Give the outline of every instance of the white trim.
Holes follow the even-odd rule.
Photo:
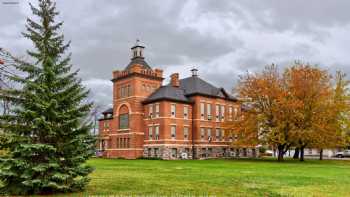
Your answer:
[[[142,132],[130,132],[126,133],[122,133],[118,134],[120,133],[116,134],[108,134],[109,136],[113,136],[126,135],[135,134],[140,135],[144,135],[144,133]]]
[[[152,123],[147,125],[148,127],[153,126],[160,126],[160,123]]]
[[[118,148],[114,149],[104,149],[108,151],[113,150],[145,150],[142,148]]]
[[[145,144],[144,147],[150,147],[165,146],[179,146],[190,147],[193,145],[187,144]]]
[[[128,131],[132,130],[129,128],[127,129],[117,129],[118,132]]]
[[[149,120],[164,119],[168,119],[181,120],[190,121],[193,119],[191,118],[190,117],[186,119],[184,118],[179,118],[168,116],[162,116],[161,118],[161,116],[157,118],[150,118],[152,119],[148,118],[144,118],[143,120]]]
[[[129,96],[131,97],[127,97],[116,99],[113,100],[118,101],[132,98],[148,98],[144,96]]]
[[[169,139],[159,139],[157,140],[144,140],[144,142],[149,142],[162,141],[166,141],[181,142],[191,142],[191,140],[183,140]]]

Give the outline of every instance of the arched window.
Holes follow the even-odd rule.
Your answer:
[[[129,127],[129,110],[127,106],[125,105],[124,105],[120,107],[119,112],[119,129],[128,129]]]

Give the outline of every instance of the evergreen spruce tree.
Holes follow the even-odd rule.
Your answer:
[[[21,87],[15,90],[2,91],[2,97],[10,98],[16,106],[9,115],[0,116],[0,127],[6,134],[6,138],[1,138],[0,148],[8,149],[8,154],[0,160],[0,191],[4,194],[14,195],[37,194],[49,194],[54,193],[80,191],[86,186],[89,180],[87,176],[93,169],[84,162],[93,154],[94,146],[94,140],[90,133],[91,124],[84,123],[92,105],[86,101],[88,91],[81,85],[81,80],[77,78],[77,71],[71,72],[70,55],[65,55],[70,43],[65,43],[63,35],[59,32],[62,22],[56,23],[55,18],[58,14],[55,3],[50,0],[39,0],[38,8],[29,4],[36,19],[27,19],[26,32],[22,34],[33,42],[35,49],[27,52],[34,64],[27,63],[17,60],[17,68],[26,75],[22,77],[12,77],[11,79],[19,83]]]

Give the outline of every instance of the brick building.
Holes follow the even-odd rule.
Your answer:
[[[159,157],[165,159],[194,158],[227,157],[236,155],[247,156],[256,156],[256,148],[248,148],[234,149],[230,148],[230,144],[234,139],[225,133],[222,125],[225,120],[234,120],[240,112],[240,102],[222,88],[215,87],[199,77],[196,69],[192,69],[192,77],[180,79],[179,74],[175,73],[170,76],[170,83],[162,86],[163,73],[161,69],[151,68],[145,60],[143,52],[144,46],[137,44],[131,49],[132,55],[131,61],[124,70],[113,72],[113,108],[103,112],[103,117],[99,121],[99,147],[103,157],[121,157],[131,159],[142,157]]]

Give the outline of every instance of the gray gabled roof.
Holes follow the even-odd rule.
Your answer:
[[[184,90],[177,87],[174,87],[170,85],[166,85],[168,86],[163,86],[158,89],[147,98],[144,102],[145,103],[149,103],[161,100],[167,100],[181,102],[185,102],[189,103],[192,101],[186,97],[184,93]]]
[[[195,95],[200,95],[219,98],[237,101],[237,99],[231,95],[226,92],[223,88],[218,88],[196,76],[193,76],[180,80],[180,87],[174,87],[169,84],[165,86],[163,86],[158,89],[145,100],[144,103],[148,103],[161,100],[170,100],[182,102],[192,102],[189,97]]]
[[[219,88],[217,88],[209,83],[203,80],[197,76],[193,76],[191,77],[185,78],[180,80],[180,88],[184,90],[186,95],[200,94],[209,96],[213,96],[217,97],[226,98],[222,94]]]
[[[197,95],[195,94],[201,95],[214,97],[232,100],[234,101],[238,100],[236,98],[226,92],[224,88],[218,88],[207,82],[197,76],[190,76],[192,77],[185,78],[181,80],[180,81],[180,88],[185,90],[185,92],[186,96]]]
[[[132,58],[131,61],[124,70],[128,70],[130,69],[132,65],[137,64],[142,65],[144,69],[151,69],[151,68],[148,64],[144,59],[143,57],[134,57],[136,58]]]

